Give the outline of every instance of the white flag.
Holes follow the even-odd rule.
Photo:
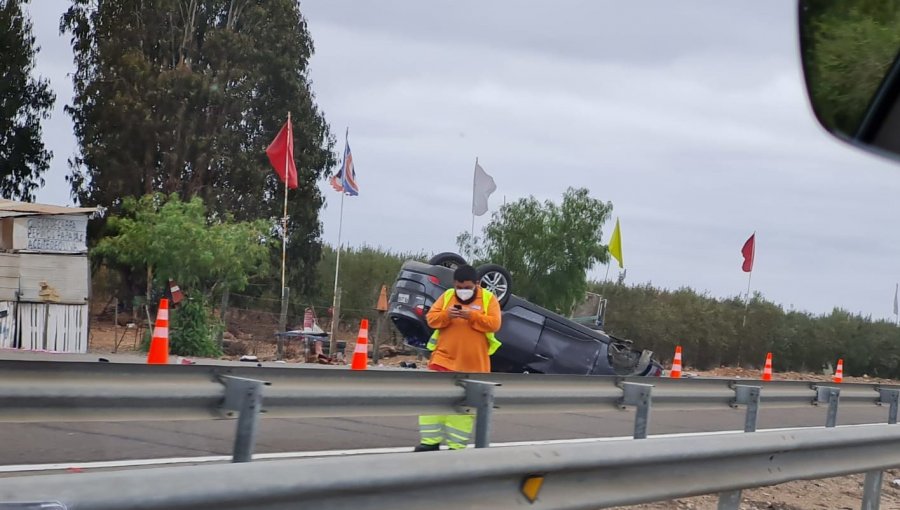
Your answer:
[[[476,216],[484,215],[488,210],[488,198],[497,188],[493,178],[485,172],[483,168],[476,162],[474,172],[473,195],[472,213]]]

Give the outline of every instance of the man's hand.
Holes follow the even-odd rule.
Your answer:
[[[451,319],[457,318],[461,318],[467,320],[471,317],[471,311],[467,309],[463,309],[451,308],[448,312],[448,314]]]

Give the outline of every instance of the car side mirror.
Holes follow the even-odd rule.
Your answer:
[[[900,4],[893,1],[846,0],[799,0],[799,34],[802,63],[808,95],[813,110],[820,124],[833,135],[856,146],[895,158],[900,157],[900,63],[897,57],[900,49]]]

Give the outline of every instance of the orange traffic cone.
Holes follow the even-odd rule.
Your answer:
[[[767,354],[764,369],[762,376],[762,381],[771,381],[773,373],[772,366],[772,352],[768,353]]]
[[[676,346],[672,367],[670,374],[670,378],[681,378],[682,372],[682,350],[681,346]]]
[[[168,328],[169,324],[168,305],[168,299],[162,298],[160,301],[156,322],[152,337],[147,360],[147,364],[168,364],[169,352],[169,337]]]
[[[351,369],[354,370],[366,370],[368,365],[368,319],[362,319],[361,322],[357,341],[352,360]]]
[[[837,363],[837,367],[834,374],[833,381],[835,383],[842,383],[843,379],[843,359],[839,359]]]

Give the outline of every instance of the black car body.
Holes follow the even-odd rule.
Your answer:
[[[598,375],[633,375],[656,376],[662,373],[661,365],[652,359],[652,352],[633,349],[629,341],[618,339],[600,330],[585,326],[511,294],[503,299],[502,326],[496,337],[504,344],[492,357],[493,372]],[[393,323],[408,345],[418,349],[424,349],[432,333],[426,322],[426,314],[433,304],[453,283],[453,270],[447,267],[408,260],[402,267],[390,295],[388,313]]]

